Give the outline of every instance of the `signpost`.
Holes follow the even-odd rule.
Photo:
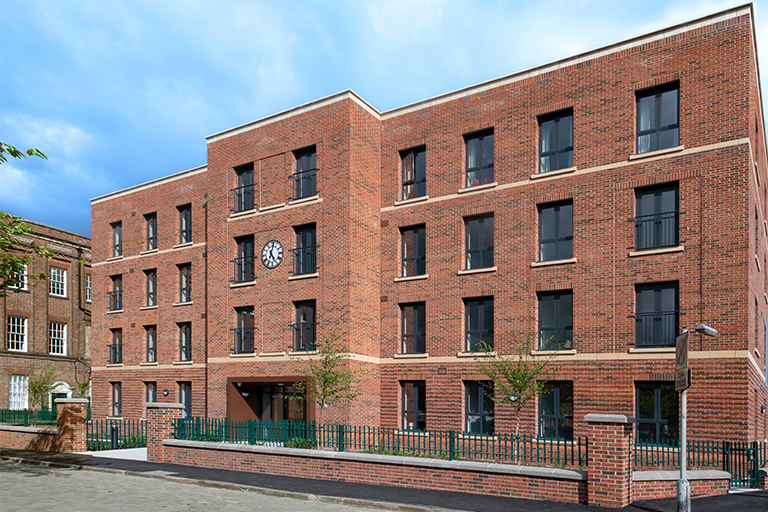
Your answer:
[[[678,512],[690,512],[690,485],[686,477],[687,449],[687,437],[686,433],[687,421],[687,390],[690,385],[690,374],[688,364],[688,346],[689,332],[684,328],[684,332],[676,338],[675,385],[676,392],[681,392],[681,415],[680,460],[680,478],[677,485],[678,497]]]
[[[689,332],[687,331],[676,338],[676,354],[675,377],[675,389],[677,392],[684,391],[690,386],[690,375],[688,363],[689,359],[688,354],[688,346]]]

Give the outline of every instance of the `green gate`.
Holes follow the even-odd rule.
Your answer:
[[[724,464],[725,470],[731,474],[730,487],[756,487],[758,484],[758,444],[755,440],[754,442],[724,442]]]

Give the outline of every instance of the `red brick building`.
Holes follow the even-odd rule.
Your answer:
[[[705,323],[719,330],[719,337],[690,336],[693,385],[689,391],[689,430],[691,438],[766,438],[765,318],[768,307],[766,257],[766,144],[751,6],[745,6],[381,113],[349,90],[207,137],[208,165],[94,199],[92,221],[94,248],[94,409],[97,415],[143,416],[145,400],[183,401],[193,415],[272,419],[315,417],[316,410],[286,398],[316,340],[337,331],[350,349],[350,365],[366,371],[357,403],[329,409],[331,422],[481,432],[512,430],[512,409],[483,398],[483,378],[473,355],[483,340],[501,354],[512,354],[511,334],[532,329],[539,340],[535,357],[553,355],[560,369],[551,391],[524,409],[524,431],[568,437],[584,431],[583,416],[591,412],[637,415],[642,438],[677,437],[678,401],[674,388],[674,338],[681,328]]]

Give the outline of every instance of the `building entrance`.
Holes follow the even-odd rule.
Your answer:
[[[231,382],[229,389],[228,418],[239,421],[253,419],[265,421],[280,421],[284,420],[299,421],[306,420],[306,404],[304,400],[298,400],[292,397],[300,392],[291,384],[276,383],[239,382]]]

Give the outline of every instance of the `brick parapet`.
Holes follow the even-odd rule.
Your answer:
[[[88,399],[56,399],[55,402],[57,406],[57,428],[58,430],[56,443],[58,452],[67,453],[82,452],[87,450],[86,432],[87,412]]]
[[[589,445],[589,482],[588,489],[590,505],[605,507],[623,508],[633,501],[632,484],[632,445],[635,419],[631,416],[612,414],[601,414],[591,413],[584,417]]]
[[[178,419],[183,417],[184,405],[179,403],[165,403],[149,402],[145,404],[147,420],[146,428],[147,436],[147,458],[148,462],[163,462],[165,459],[163,441],[174,438],[174,420]]]

